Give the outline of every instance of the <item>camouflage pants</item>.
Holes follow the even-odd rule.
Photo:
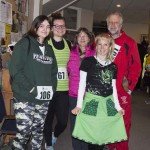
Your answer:
[[[18,132],[16,135],[16,137],[13,142],[13,149],[16,150],[25,150],[26,145],[30,138],[31,138],[31,140],[32,150],[40,150],[41,148],[42,143],[43,139],[43,130],[44,124],[48,109],[48,106],[49,102],[44,102],[43,104],[39,105],[27,102],[14,102],[14,108],[16,119],[16,121]],[[15,101],[17,101],[16,98]]]

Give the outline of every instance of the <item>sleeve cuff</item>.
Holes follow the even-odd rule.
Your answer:
[[[132,94],[132,91],[130,90],[129,89],[127,93],[130,95]]]

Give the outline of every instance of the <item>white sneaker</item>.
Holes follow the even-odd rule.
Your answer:
[[[54,146],[55,145],[57,141],[57,137],[54,136],[54,132],[52,132],[52,146]]]

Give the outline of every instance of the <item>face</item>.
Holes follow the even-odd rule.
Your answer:
[[[63,37],[64,36],[66,32],[66,28],[64,20],[55,20],[53,24],[52,30],[53,32],[54,37]]]
[[[101,38],[101,40],[99,40],[96,47],[97,55],[103,58],[107,58],[106,57],[109,51],[110,45],[109,40],[105,38]]]
[[[107,24],[109,32],[113,35],[118,34],[120,34],[122,26],[121,17],[117,15],[111,15],[108,20]]]
[[[44,39],[49,35],[50,31],[50,25],[48,21],[46,20],[44,20],[40,25],[38,29],[37,30],[37,34],[39,37],[39,39]]]
[[[86,47],[90,40],[88,36],[85,32],[80,32],[77,38],[77,40],[79,47]]]

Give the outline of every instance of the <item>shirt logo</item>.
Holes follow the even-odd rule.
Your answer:
[[[44,64],[52,64],[53,60],[53,58],[51,57],[41,55],[37,54],[34,53],[33,55],[33,59],[35,59],[35,60]]]
[[[127,96],[122,96],[121,99],[122,100],[122,104],[127,104],[128,103],[127,100]]]

